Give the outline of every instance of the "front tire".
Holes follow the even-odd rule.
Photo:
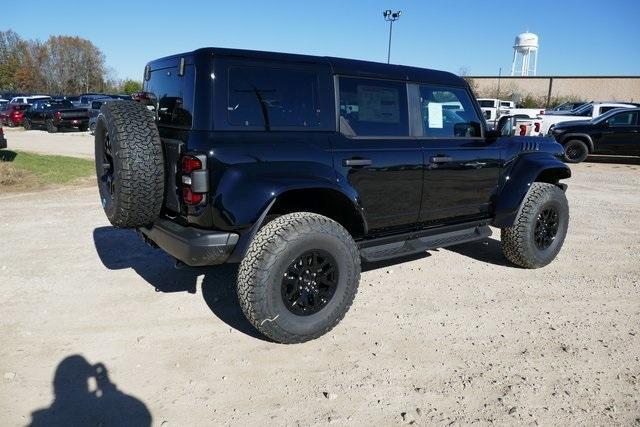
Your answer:
[[[532,184],[520,208],[513,225],[501,229],[502,250],[507,259],[518,266],[526,268],[540,268],[550,263],[558,254],[562,246],[567,233],[569,218],[569,208],[565,194],[560,188],[552,184],[536,182]]]
[[[305,212],[299,212],[281,216],[271,221],[256,234],[240,266],[237,287],[240,304],[246,317],[256,329],[274,341],[282,343],[300,343],[314,339],[326,333],[339,323],[350,307],[357,291],[360,277],[360,258],[356,244],[346,229],[336,222],[321,215]]]
[[[570,140],[564,144],[565,153],[564,154],[564,160],[568,163],[579,163],[583,161],[587,158],[589,154],[589,150],[587,146],[584,141],[578,140]]]

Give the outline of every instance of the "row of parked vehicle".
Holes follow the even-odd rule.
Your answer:
[[[565,103],[551,110],[523,109],[512,108],[511,102],[494,99],[478,99],[479,103],[489,127],[503,128],[505,121],[500,119],[511,118],[510,125],[517,136],[541,136],[554,137],[565,149],[565,161],[572,163],[582,162],[591,154],[640,156],[640,104],[615,102],[589,102]]]
[[[103,103],[112,101],[133,100],[131,95],[110,95],[93,93],[72,97],[52,97],[44,95],[20,96],[13,97],[9,100],[0,100],[0,124],[10,127],[22,126],[27,130],[38,128],[46,129],[49,133],[54,133],[63,128],[76,128],[81,131],[89,130],[93,133],[97,116]]]

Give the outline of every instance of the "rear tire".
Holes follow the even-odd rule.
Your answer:
[[[501,233],[502,251],[507,259],[518,266],[531,269],[542,267],[550,263],[558,254],[562,246],[567,233],[569,218],[569,209],[567,200],[563,191],[555,185],[537,182],[532,184],[520,208],[513,226],[502,228]]]
[[[78,127],[78,128],[80,132],[84,132],[88,130],[88,125],[84,124],[79,126]]]
[[[30,120],[28,119],[24,119],[23,122],[23,126],[26,131],[27,129],[27,131],[32,129],[32,124]]]
[[[46,126],[47,132],[52,133],[57,133],[59,129],[58,128],[53,122],[52,120],[47,120],[46,122]]]
[[[153,115],[143,105],[136,103],[113,102],[103,104],[95,127],[95,148],[96,170],[101,201],[105,213],[111,224],[117,227],[128,228],[140,227],[151,224],[159,216],[164,197],[164,165],[162,145]]]
[[[240,304],[245,315],[256,329],[274,341],[282,343],[300,343],[314,339],[326,333],[339,323],[350,307],[357,291],[360,275],[360,256],[355,242],[346,229],[336,222],[321,215],[305,212],[299,212],[281,216],[268,223],[255,236],[240,266],[237,287]]]
[[[579,163],[583,161],[588,157],[589,153],[588,147],[584,141],[578,140],[568,140],[564,145],[565,152],[564,155],[564,160],[568,163]]]

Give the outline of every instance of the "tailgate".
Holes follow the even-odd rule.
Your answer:
[[[63,120],[78,119],[85,119],[89,117],[89,113],[87,109],[71,109],[67,110],[59,110],[60,116]]]

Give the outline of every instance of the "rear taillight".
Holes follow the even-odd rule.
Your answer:
[[[192,205],[196,205],[200,203],[204,200],[204,196],[208,190],[208,174],[206,168],[206,156],[185,155],[181,159],[180,163],[181,183],[181,188],[182,198],[185,204]]]
[[[544,115],[545,110],[540,110],[540,114],[539,112],[540,115]]]
[[[62,118],[62,116],[61,111],[60,113],[59,111],[55,113],[55,117],[57,120],[61,120]]]
[[[202,164],[201,160],[196,157],[192,156],[184,156],[181,161],[181,170],[183,174],[190,174],[192,171],[202,169]]]
[[[526,135],[527,127],[526,125],[521,125],[519,126],[520,130],[519,134],[520,136],[524,136]]]
[[[539,122],[535,122],[534,124],[534,128],[535,132],[540,132],[540,128],[541,124]]]
[[[185,185],[182,189],[182,196],[183,200],[186,204],[193,205],[199,204],[204,199],[204,195],[201,193],[194,193],[190,187],[186,186]]]

